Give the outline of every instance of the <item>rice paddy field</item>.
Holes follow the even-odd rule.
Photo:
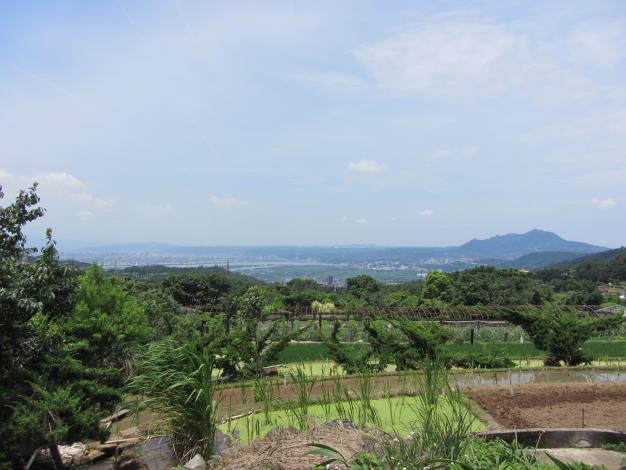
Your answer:
[[[371,400],[366,408],[357,400],[351,401],[342,401],[323,404],[314,404],[307,407],[306,414],[306,427],[335,420],[345,419],[359,425],[371,424],[384,431],[404,437],[409,436],[411,432],[420,427],[423,415],[423,404],[416,396],[400,396]],[[218,425],[221,431],[237,438],[245,445],[253,439],[259,436],[264,436],[272,429],[278,427],[301,428],[302,421],[299,415],[300,410],[287,407],[283,409],[271,410],[267,414],[260,412]],[[479,419],[472,419],[471,431],[483,430],[485,426]],[[452,416],[450,405],[445,402],[442,407],[442,413]]]

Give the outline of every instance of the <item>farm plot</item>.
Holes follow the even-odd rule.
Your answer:
[[[541,427],[551,428],[564,427],[585,427],[604,428],[626,432],[626,383],[595,383],[593,384],[542,384],[496,387],[482,387],[464,391],[470,398],[492,418],[492,427],[515,429]]]
[[[335,420],[345,420],[362,425],[369,424],[389,433],[405,437],[422,426],[424,412],[422,403],[414,397],[399,396],[382,399],[371,400],[366,407],[357,401],[347,402],[335,402],[324,404],[317,404],[308,406],[304,418],[307,427]],[[272,410],[266,414],[261,412],[219,425],[220,430],[231,435],[237,436],[242,444],[246,444],[253,439],[259,436],[265,436],[272,428],[303,428],[303,418],[301,409],[292,408]],[[475,431],[484,429],[483,423],[470,416],[470,410],[452,410],[450,403],[443,403],[438,411],[451,418],[456,413],[465,413],[471,421],[470,430]]]

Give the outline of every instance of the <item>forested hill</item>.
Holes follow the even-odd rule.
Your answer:
[[[547,280],[559,278],[564,279],[566,278],[571,279],[584,280],[596,282],[613,282],[626,281],[626,247],[607,251],[582,257],[566,262],[556,264],[535,272],[536,277],[543,280]]]
[[[117,270],[111,270],[111,272],[116,272],[131,277],[142,279],[160,279],[166,276],[181,274],[214,275],[221,276],[243,285],[263,284],[263,282],[256,278],[220,267],[216,266],[180,267],[174,267],[159,265],[147,265],[143,266],[135,266]]]
[[[543,268],[564,262],[576,259],[581,257],[580,253],[570,252],[564,252],[559,251],[555,252],[540,252],[527,254],[513,260],[481,260],[484,264],[501,268],[509,268],[534,270]]]

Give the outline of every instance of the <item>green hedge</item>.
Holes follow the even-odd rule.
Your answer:
[[[486,353],[497,351],[511,358],[540,358],[544,356],[543,352],[536,349],[532,343],[506,343],[496,342],[490,343],[476,342],[472,345],[468,343],[448,345],[447,349],[452,353]],[[278,359],[278,363],[292,363],[329,360],[330,356],[328,349],[324,344],[314,343],[297,343],[288,345],[286,349],[281,352]],[[595,358],[626,358],[626,339],[594,339],[584,343],[583,350]],[[367,348],[366,344],[354,344],[349,346],[356,350]]]

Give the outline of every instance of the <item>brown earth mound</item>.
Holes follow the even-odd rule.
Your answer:
[[[597,383],[593,384],[536,384],[475,388],[464,392],[491,417],[499,427],[513,429],[540,427],[552,428],[561,427],[585,427],[604,428],[626,432],[626,383]]]
[[[328,459],[321,456],[307,455],[313,448],[307,444],[314,443],[325,444],[341,452],[348,460],[355,454],[361,451],[366,452],[375,451],[383,440],[385,434],[377,430],[366,431],[339,423],[320,425],[316,426],[305,432],[287,431],[279,432],[270,437],[254,439],[246,448],[228,450],[214,462],[212,468],[227,470],[256,469],[289,470],[307,470]],[[330,466],[338,469],[344,467],[338,466]]]

